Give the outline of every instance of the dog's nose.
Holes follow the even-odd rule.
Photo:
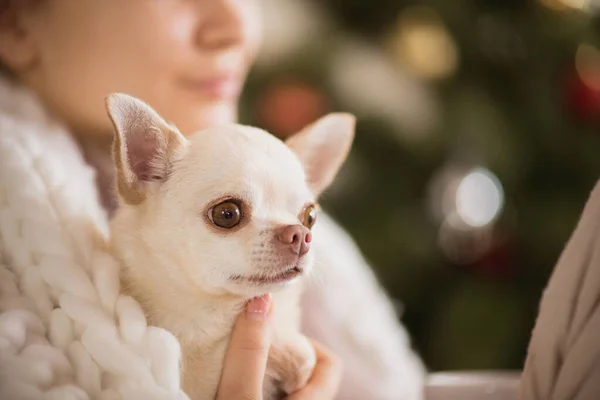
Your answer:
[[[295,225],[290,225],[279,228],[276,233],[277,240],[286,246],[290,246],[292,252],[301,256],[307,253],[309,250],[312,237],[310,230],[302,225],[299,224]]]

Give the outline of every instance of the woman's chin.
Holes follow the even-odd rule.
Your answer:
[[[235,102],[225,101],[220,102],[206,103],[194,110],[190,110],[188,117],[181,116],[181,118],[172,120],[180,131],[187,136],[188,136],[200,130],[205,129],[211,126],[237,122],[237,107]],[[177,120],[181,121],[178,124]]]

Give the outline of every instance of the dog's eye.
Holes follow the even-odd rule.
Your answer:
[[[217,226],[226,229],[230,229],[236,226],[240,223],[241,219],[241,214],[240,207],[235,203],[231,201],[226,201],[217,205],[212,208],[211,217],[212,222]]]
[[[316,221],[317,217],[317,210],[315,206],[311,205],[307,207],[304,211],[303,222],[302,220],[303,225],[310,229],[313,227]]]

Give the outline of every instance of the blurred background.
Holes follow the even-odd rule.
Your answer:
[[[600,2],[593,0],[369,0],[264,0],[265,45],[247,86],[241,111],[242,122],[258,125],[284,138],[329,111],[349,111],[358,117],[356,141],[350,157],[333,187],[325,195],[322,204],[355,238],[391,297],[398,300],[398,313],[413,337],[413,344],[431,370],[521,367],[543,288],[600,173]]]

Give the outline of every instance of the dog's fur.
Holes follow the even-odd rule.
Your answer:
[[[277,238],[282,229],[291,227],[307,234],[307,248],[311,237],[308,228],[302,226],[305,210],[332,181],[350,149],[354,133],[354,117],[348,114],[329,114],[284,142],[259,129],[234,124],[206,129],[186,138],[173,126],[164,121],[149,105],[128,95],[114,94],[107,99],[107,107],[116,132],[113,150],[120,204],[111,226],[111,249],[122,264],[122,281],[125,289],[140,302],[150,323],[167,329],[177,336],[183,349],[183,389],[194,399],[213,399],[217,389],[225,353],[234,321],[248,299],[269,292],[274,298],[273,319],[275,330],[270,352],[265,383],[265,399],[274,398],[279,390],[289,394],[305,385],[316,362],[313,348],[299,332],[301,280],[311,271],[313,259],[311,250],[304,254],[293,252]],[[229,230],[217,227],[211,220],[211,209],[229,198],[241,205],[242,219],[239,225]],[[295,267],[302,273],[294,279],[278,283],[256,283],[256,278],[272,277]]]

